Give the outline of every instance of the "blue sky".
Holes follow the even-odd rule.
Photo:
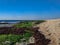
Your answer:
[[[49,19],[60,18],[60,0],[0,0],[0,20],[36,20],[45,19]]]

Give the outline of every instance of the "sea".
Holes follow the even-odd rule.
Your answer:
[[[15,24],[20,22],[20,20],[0,20],[0,27],[11,27]]]
[[[0,20],[0,23],[16,23],[22,21],[20,20]]]

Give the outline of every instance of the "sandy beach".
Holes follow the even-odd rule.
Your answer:
[[[44,34],[46,38],[50,39],[51,41],[49,45],[60,45],[60,19],[54,19],[52,20],[46,20],[46,22],[44,22],[38,25],[39,29],[39,31],[40,31]]]

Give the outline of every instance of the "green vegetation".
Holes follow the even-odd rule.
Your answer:
[[[33,32],[28,30],[25,30],[26,33],[23,34],[24,40],[25,38],[27,42],[29,39],[33,34]]]
[[[5,35],[0,35],[0,42],[9,41],[17,42],[19,38],[20,39],[23,37],[21,35],[17,35],[9,34],[7,35],[3,34]]]
[[[20,40],[24,38],[27,42],[29,39],[33,34],[32,35],[31,31],[27,31],[27,29],[23,35],[17,35],[11,34],[5,35],[7,34],[2,35],[4,34],[0,35],[0,44],[2,44],[2,42],[9,41],[12,43],[13,41],[13,43],[20,42],[22,41]]]
[[[19,23],[14,25],[15,27],[20,28],[26,27],[27,28],[32,27],[37,24],[45,22],[45,20],[35,20],[31,21],[23,21]]]
[[[0,42],[2,42],[6,41],[7,35],[2,35],[4,34],[0,35]]]
[[[45,22],[45,20],[39,20],[35,21],[35,24],[39,24]]]
[[[33,23],[31,22],[23,22],[13,25],[18,28],[21,28],[26,27],[26,28],[34,26],[33,25]]]
[[[20,39],[22,39],[22,35],[17,35],[9,34],[8,36],[7,34],[7,39],[6,40],[13,42],[19,42]]]
[[[25,33],[22,35],[9,34],[2,34],[0,35],[0,45],[2,45],[2,43],[1,42],[8,41],[15,43],[16,42],[21,42],[21,39],[24,39],[22,38],[26,39],[27,42],[29,39],[33,34],[33,32],[29,30],[25,30]],[[19,28],[28,28],[33,27],[33,26],[46,21],[42,20],[36,20],[34,21],[23,21],[19,23],[14,25],[14,27]],[[14,31],[14,28],[13,29]]]

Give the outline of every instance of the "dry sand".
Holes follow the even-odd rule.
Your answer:
[[[45,20],[47,21],[40,24],[36,26],[40,27],[39,28],[39,32],[40,30],[42,34],[43,33],[46,37],[46,38],[51,39],[51,41],[49,45],[60,45],[60,19],[55,19],[51,20]]]

